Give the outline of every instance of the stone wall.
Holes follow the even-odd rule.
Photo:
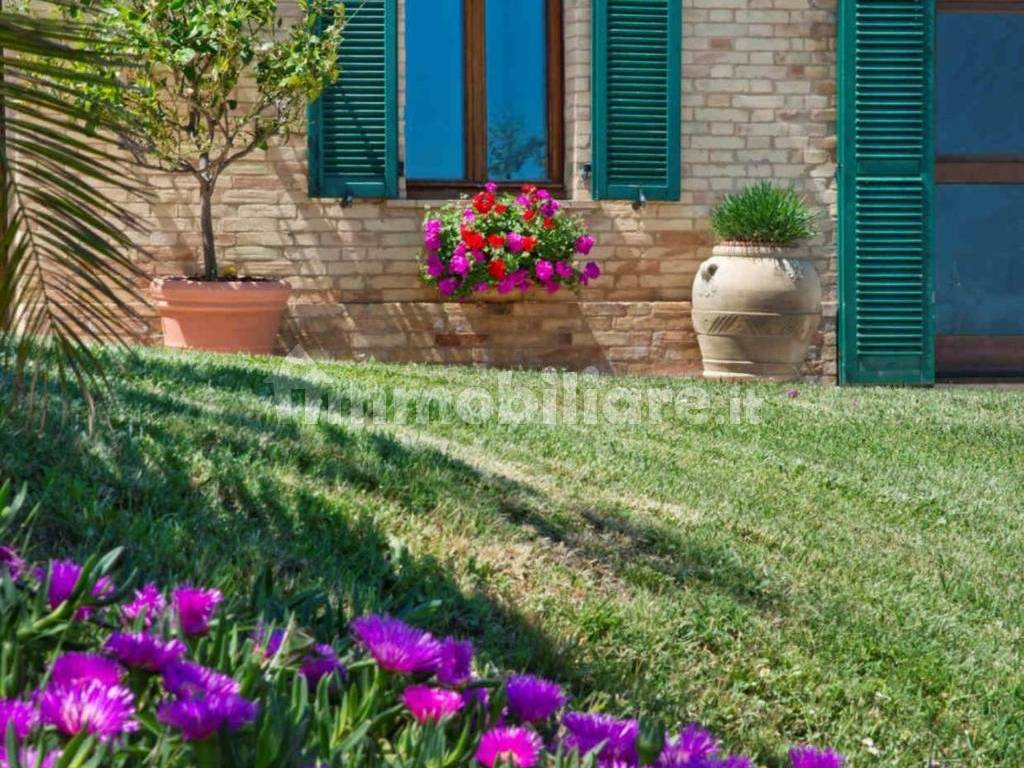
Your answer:
[[[820,231],[812,247],[826,290],[826,315],[805,367],[807,375],[833,380],[836,372],[835,305],[835,0],[684,0],[682,103],[682,197],[679,203],[650,203],[639,212],[624,202],[593,202],[580,172],[590,160],[590,0],[564,0],[566,163],[569,209],[583,214],[599,243],[593,254],[606,274],[579,296],[530,294],[521,302],[477,304],[444,303],[417,279],[421,219],[428,202],[408,200],[360,201],[346,210],[339,201],[308,198],[304,137],[244,160],[222,180],[215,207],[221,261],[247,273],[287,278],[295,289],[280,350],[301,344],[309,354],[364,359],[608,370],[618,372],[689,374],[699,371],[699,355],[690,320],[690,291],[696,268],[711,252],[708,211],[719,196],[763,177],[797,184],[821,212]],[[155,257],[153,274],[195,272],[198,247],[197,196],[189,179],[147,174],[156,202],[136,209],[150,219],[153,228],[142,243]]]

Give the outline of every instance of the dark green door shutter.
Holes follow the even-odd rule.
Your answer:
[[[397,0],[352,0],[345,3],[346,21],[339,58],[340,76],[309,109],[309,191],[311,196],[334,197],[392,197],[397,195],[398,182],[397,141]]]
[[[843,0],[840,36],[840,329],[841,381],[851,383],[931,384],[934,380],[934,342],[932,260],[933,143],[932,138],[933,0]]]
[[[637,199],[641,191],[648,199],[677,200],[680,194],[680,108],[681,0],[595,0],[593,11],[593,194],[598,199]]]

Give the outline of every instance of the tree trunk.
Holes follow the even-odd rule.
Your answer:
[[[204,266],[205,277],[209,280],[215,280],[218,275],[215,246],[214,231],[212,212],[212,199],[214,187],[214,181],[202,181],[200,187],[201,209],[201,226]]]

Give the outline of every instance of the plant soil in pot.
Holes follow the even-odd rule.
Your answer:
[[[813,233],[812,216],[797,192],[761,183],[724,200],[712,213],[712,226],[724,242],[714,247],[711,258],[702,263],[695,278],[692,297],[693,321],[703,360],[705,378],[734,379],[790,380],[796,379],[821,320],[821,281],[807,250],[793,245]]]
[[[162,278],[154,281],[151,290],[156,307],[160,314],[165,346],[234,353],[271,354],[274,349],[282,317],[291,290],[287,282],[276,280],[227,280],[211,281],[181,278]]]

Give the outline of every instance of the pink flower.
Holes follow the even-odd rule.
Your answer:
[[[488,291],[491,285],[485,282],[481,282],[476,284],[473,288],[474,292],[482,293]]]
[[[137,730],[138,724],[134,717],[134,697],[131,691],[121,685],[106,685],[96,680],[69,685],[52,685],[41,695],[39,704],[41,719],[45,722],[53,725],[63,734],[72,736],[83,732],[96,735],[101,740],[106,741],[126,732]]]
[[[161,616],[166,609],[167,603],[162,593],[154,583],[148,583],[134,593],[134,600],[121,606],[121,616],[127,623],[134,623],[141,615],[143,618],[143,626],[149,628],[155,619]]]
[[[136,633],[114,633],[106,642],[104,648],[127,666],[151,672],[159,672],[172,662],[182,657],[187,649],[184,643],[176,639],[165,641],[158,637],[144,632]]]
[[[524,239],[522,235],[517,232],[510,232],[506,237],[506,246],[511,253],[519,253],[523,251],[524,245]]]
[[[546,282],[550,280],[554,273],[554,268],[551,262],[547,260],[539,260],[535,267],[535,273],[538,279],[542,282]]]
[[[59,560],[50,562],[49,572],[39,569],[34,573],[40,581],[44,581],[49,574],[50,583],[47,597],[49,606],[53,610],[57,608],[71,597],[77,586],[82,570],[81,566],[70,560]],[[93,598],[100,600],[110,596],[115,590],[115,586],[109,577],[102,577],[94,584],[91,594]],[[86,620],[92,615],[93,609],[87,605],[77,609],[73,617],[77,620]]]
[[[591,251],[595,243],[594,238],[588,235],[582,235],[577,240],[575,246],[576,251],[582,255],[588,255]]]
[[[494,194],[498,191],[498,185],[493,182],[487,182],[484,186],[485,190],[489,193]]]
[[[462,709],[465,703],[461,694],[455,691],[420,685],[412,685],[407,687],[401,695],[401,699],[416,720],[421,724],[425,724],[429,722],[439,722]]]
[[[257,704],[236,694],[209,694],[197,697],[162,702],[157,711],[157,719],[180,730],[185,741],[196,741],[208,738],[226,726],[233,731],[256,719],[258,712]]]
[[[185,698],[210,694],[237,694],[240,690],[240,684],[231,677],[191,661],[179,660],[166,665],[162,674],[165,689],[176,696]]]
[[[172,600],[182,631],[189,635],[205,635],[209,630],[211,620],[218,606],[223,599],[222,593],[215,589],[201,589],[185,585],[175,589],[172,595]]]
[[[459,282],[454,278],[446,278],[438,281],[438,290],[442,296],[450,296],[457,289]]]
[[[441,644],[428,632],[412,627],[398,619],[376,615],[368,615],[352,621],[352,631],[360,643],[374,658],[379,665],[386,670],[407,674],[431,673],[437,670],[441,662]]]
[[[26,701],[16,700],[0,700],[0,732],[5,734],[9,725],[13,723],[16,738],[20,740],[25,738],[38,724],[39,719],[35,704]]]
[[[427,263],[427,271],[430,276],[436,278],[440,277],[444,271],[444,265],[443,263],[436,253],[432,253],[428,256]]]
[[[465,275],[469,270],[470,266],[468,260],[465,255],[456,253],[452,257],[449,265],[452,272],[457,275]]]
[[[54,661],[51,672],[51,683],[61,686],[68,686],[91,681],[95,681],[109,686],[118,684],[123,676],[124,670],[118,663],[100,655],[81,652],[66,652]]]
[[[534,731],[523,727],[499,727],[486,732],[482,737],[475,756],[477,760],[487,768],[494,768],[499,765],[520,768],[532,768],[537,762],[541,747],[541,739]]]
[[[565,279],[573,277],[574,272],[572,266],[565,262],[560,261],[555,264],[555,271],[558,276]]]

